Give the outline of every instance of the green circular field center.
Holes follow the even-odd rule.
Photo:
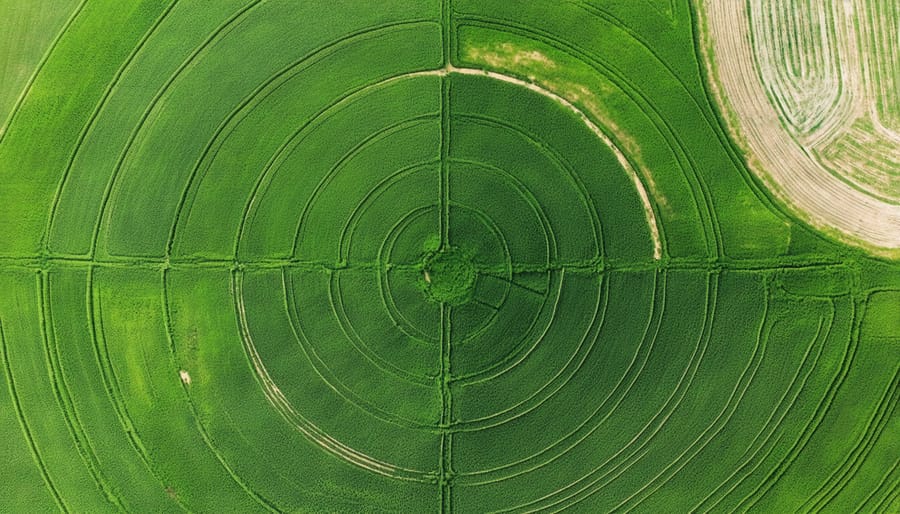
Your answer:
[[[471,298],[476,276],[474,265],[468,255],[456,248],[448,248],[427,254],[423,262],[423,280],[427,297],[432,301],[454,305],[463,304]]]

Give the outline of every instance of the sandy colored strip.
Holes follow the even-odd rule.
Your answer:
[[[714,64],[711,71],[718,100],[725,110],[731,129],[747,155],[751,168],[777,196],[800,216],[819,228],[831,233],[836,231],[845,239],[867,247],[879,254],[895,254],[900,247],[900,205],[893,204],[860,190],[834,174],[813,156],[812,152],[793,137],[783,116],[766,94],[766,87],[759,77],[767,74],[757,72],[760,62],[756,59],[750,32],[752,21],[746,7],[757,8],[762,4],[754,1],[708,1],[701,1],[701,12],[705,19],[704,49],[711,52]],[[850,44],[846,38],[837,37],[844,50],[837,52],[842,60]],[[855,80],[845,75],[842,79],[853,91]],[[840,4],[843,9],[852,5],[850,1]],[[754,11],[754,15],[765,15]]]

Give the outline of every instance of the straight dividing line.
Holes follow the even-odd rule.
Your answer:
[[[452,513],[452,494],[450,482],[450,477],[452,476],[451,463],[452,439],[453,435],[452,432],[447,431],[441,435],[441,450],[442,470],[440,481],[441,493],[440,491],[441,501],[440,513]],[[447,470],[444,471],[445,466]]]
[[[49,256],[30,255],[26,256],[0,256],[0,270],[48,270],[52,268],[139,268],[152,270],[167,269],[217,269],[231,271],[238,269],[247,271],[286,268],[313,271],[376,271],[384,269],[389,264],[360,262],[343,265],[332,262],[303,260],[291,258],[282,258],[247,260],[195,258],[168,259],[164,258],[124,256],[99,259],[82,256],[53,255]],[[601,274],[607,272],[633,272],[658,270],[719,271],[778,271],[788,269],[806,270],[821,269],[856,269],[854,263],[834,260],[794,260],[756,259],[732,260],[682,258],[640,262],[593,261],[577,262],[552,262],[545,266],[533,266],[513,264],[513,273],[542,273],[550,271],[588,272]],[[490,274],[496,274],[506,270],[483,265],[477,271]],[[416,265],[390,264],[391,269],[417,269]]]
[[[451,19],[452,11],[451,0],[441,0],[441,14],[442,36],[442,41],[443,63],[445,68],[452,67],[451,54],[453,50],[452,45],[452,26]]]
[[[449,77],[445,74],[441,79],[441,138],[440,159],[441,163],[440,170],[440,226],[441,232],[440,241],[442,249],[449,247],[449,215],[450,197],[449,187],[450,145],[450,115],[449,111],[450,93]]]
[[[441,368],[440,377],[442,394],[440,468],[439,482],[441,503],[440,513],[452,513],[452,493],[450,480],[452,476],[452,402],[450,386],[451,373],[450,360],[451,343],[450,306],[442,302],[441,307]],[[449,248],[450,200],[449,182],[450,148],[450,78],[446,74],[441,77],[441,100],[440,193],[440,249]],[[449,70],[451,66],[451,41],[450,0],[441,0],[442,47],[444,68]]]
[[[452,512],[451,490],[452,466],[451,452],[452,448],[452,401],[450,385],[451,375],[451,364],[450,360],[451,344],[451,327],[450,318],[452,309],[447,303],[441,303],[441,388],[442,408],[440,424],[442,433],[441,437],[440,468],[439,479],[441,502],[440,513],[447,513]]]

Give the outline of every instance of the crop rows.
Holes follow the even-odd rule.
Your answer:
[[[0,388],[0,426],[10,441],[0,477],[16,494],[0,495],[0,510],[125,511],[483,511],[787,509],[889,510],[897,506],[897,401],[900,385],[894,305],[900,297],[896,268],[849,260],[780,212],[744,168],[706,97],[696,53],[678,63],[665,56],[664,36],[636,23],[634,6],[614,11],[585,1],[561,7],[545,20],[548,5],[462,0],[369,7],[260,1],[197,6],[179,2],[149,2],[118,61],[77,109],[57,158],[27,218],[38,234],[22,234],[0,256],[0,344],[6,387]],[[54,76],[41,74],[26,89],[0,153],[4,167],[33,115],[30,104]],[[664,1],[647,22],[669,27],[692,23],[690,6]]]
[[[828,1],[748,0],[743,7],[705,2],[701,6],[707,28],[706,43],[711,72],[717,82],[719,100],[732,115],[731,128],[738,133],[753,168],[776,193],[801,216],[821,227],[835,229],[850,239],[891,254],[900,244],[900,212],[897,205],[897,154],[900,144],[895,108],[900,100],[897,90],[897,46],[896,29],[900,6],[896,1]]]

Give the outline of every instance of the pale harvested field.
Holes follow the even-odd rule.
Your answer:
[[[900,247],[900,51],[900,0],[746,0],[700,2],[705,23],[704,46],[718,99],[727,114],[728,122],[748,157],[751,167],[779,198],[812,224],[888,254]]]

